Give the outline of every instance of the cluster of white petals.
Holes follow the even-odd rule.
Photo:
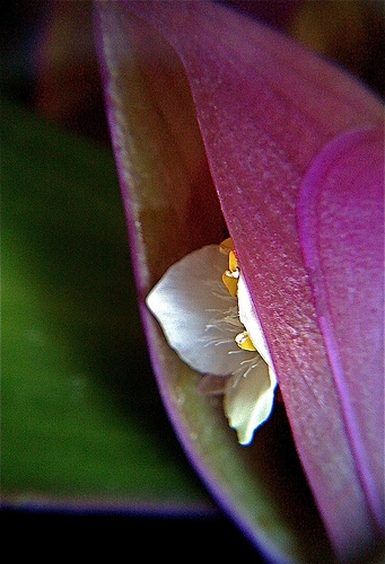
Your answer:
[[[208,245],[188,255],[170,267],[147,297],[147,305],[159,322],[169,344],[186,364],[203,375],[205,390],[218,389],[224,393],[224,410],[230,426],[237,431],[239,442],[244,445],[251,443],[254,431],[270,416],[277,382],[261,327],[241,272],[238,281],[237,297],[231,297],[222,281],[222,276],[227,267],[227,257],[219,251],[218,245]],[[240,349],[234,338],[245,329],[257,351],[252,352]],[[223,378],[223,386],[218,386],[219,377]]]

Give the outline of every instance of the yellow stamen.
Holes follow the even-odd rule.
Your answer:
[[[235,253],[232,249],[229,253],[229,269],[231,272],[235,272],[239,270],[239,266],[237,258]]]
[[[219,246],[220,252],[227,255],[232,251],[234,250],[234,247],[233,242],[231,238],[226,238]]]
[[[236,297],[237,293],[238,277],[234,276],[234,275],[231,271],[226,270],[224,274],[222,276],[222,281],[226,287],[229,293],[232,297]]]
[[[243,350],[252,352],[256,351],[256,349],[251,340],[247,332],[248,331],[244,331],[240,333],[235,337],[235,341],[239,348]]]
[[[225,271],[222,276],[222,280],[227,289],[232,297],[236,297],[237,293],[237,283],[239,276],[239,269],[238,262],[235,251],[232,239],[228,238],[221,243],[219,247],[221,253],[228,255],[228,261],[229,269]]]

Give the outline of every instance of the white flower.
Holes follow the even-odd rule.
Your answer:
[[[202,389],[213,392],[222,392],[224,396],[224,410],[230,426],[237,431],[239,442],[244,445],[251,443],[254,432],[269,416],[273,407],[274,393],[277,382],[259,320],[254,309],[241,271],[234,267],[218,245],[208,245],[188,255],[170,267],[147,297],[147,305],[159,322],[170,346],[175,350],[182,360],[195,370],[203,374]]]

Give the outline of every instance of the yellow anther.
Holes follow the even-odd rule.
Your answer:
[[[247,332],[248,331],[244,331],[240,333],[235,337],[235,341],[239,348],[243,350],[252,352],[256,351],[256,349],[251,340]]]
[[[232,297],[236,297],[237,293],[237,284],[240,272],[239,271],[238,261],[236,255],[232,239],[228,238],[221,243],[219,247],[221,253],[228,255],[228,263],[229,267],[222,276],[222,280],[227,289]]]
[[[227,238],[219,245],[219,249],[221,253],[228,255],[232,250],[233,252],[234,248],[233,242],[231,238]]]
[[[236,297],[237,293],[238,277],[234,276],[235,275],[231,272],[227,270],[222,276],[222,281],[226,287],[229,293],[232,297]]]
[[[237,258],[235,253],[232,249],[229,253],[229,269],[231,272],[235,272],[239,270],[239,267]]]

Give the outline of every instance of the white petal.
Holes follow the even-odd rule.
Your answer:
[[[257,366],[248,371],[243,375],[233,375],[228,381],[224,401],[224,407],[225,413],[229,420],[229,425],[237,431],[239,443],[243,445],[249,444],[253,437],[254,432],[269,416],[272,409],[274,398],[274,391],[276,384],[276,378],[265,362],[261,359]]]
[[[248,290],[242,274],[241,274],[238,281],[238,291],[237,295],[238,299],[239,315],[240,320],[246,329],[255,347],[266,363],[272,368],[272,362],[268,348],[259,319],[256,313]]]
[[[238,319],[236,300],[230,296],[221,279],[227,267],[227,256],[220,253],[218,245],[208,245],[188,255],[170,267],[162,278],[149,294],[146,301],[149,308],[158,320],[170,345],[186,363],[199,372],[206,372],[216,375],[228,375],[238,368],[242,360],[251,358],[254,354],[240,350],[234,342],[235,335],[244,329]],[[226,311],[233,309],[232,318],[225,321]]]

